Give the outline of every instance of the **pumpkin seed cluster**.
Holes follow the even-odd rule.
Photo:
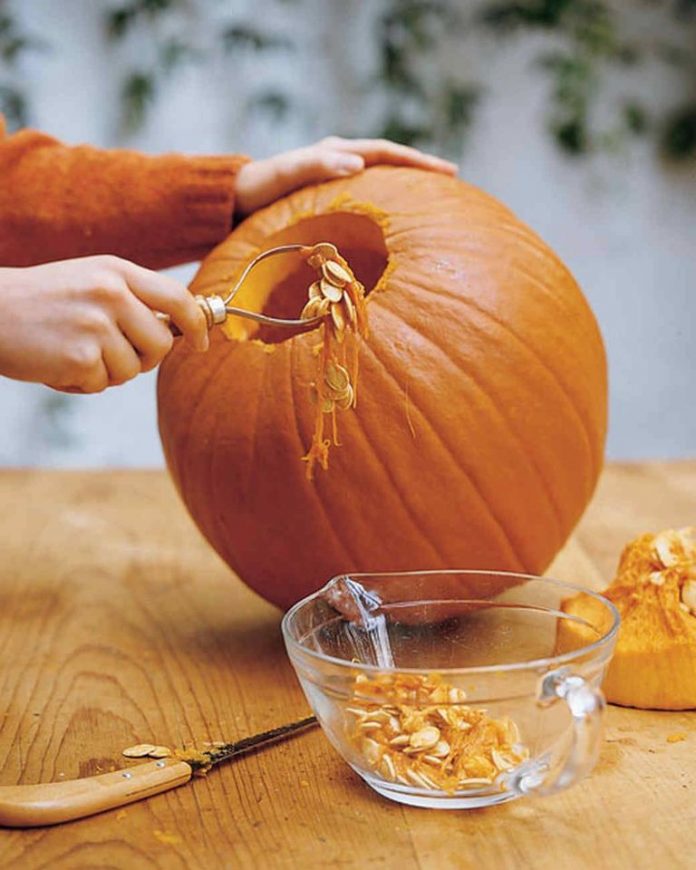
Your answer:
[[[517,725],[509,718],[493,719],[485,710],[466,705],[466,693],[460,688],[448,685],[439,675],[386,674],[372,678],[360,673],[355,678],[353,696],[346,709],[348,738],[369,768],[389,782],[450,793],[495,785],[505,789],[503,774],[529,758],[529,751],[522,743]]]
[[[308,287],[308,300],[301,313],[301,319],[308,320],[323,317],[321,343],[315,348],[319,359],[317,378],[312,385],[312,394],[317,404],[317,414],[312,444],[304,459],[308,462],[308,477],[312,479],[314,466],[317,460],[325,470],[328,466],[328,452],[332,443],[339,446],[336,411],[345,411],[355,407],[357,399],[358,360],[356,338],[367,336],[367,324],[364,287],[356,278],[351,268],[334,245],[328,242],[319,242],[307,250],[307,263],[318,272],[318,279]],[[324,438],[324,415],[332,415],[333,438]]]

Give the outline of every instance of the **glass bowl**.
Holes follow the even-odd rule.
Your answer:
[[[583,588],[545,578],[493,571],[423,571],[419,572],[343,575],[292,607],[283,618],[282,629],[287,650],[305,694],[326,736],[350,766],[380,795],[405,804],[424,807],[467,808],[487,806],[530,794],[550,794],[574,784],[593,768],[598,754],[605,701],[599,688],[614,649],[620,615],[608,600]],[[597,600],[597,625],[563,612],[562,602],[582,591]]]

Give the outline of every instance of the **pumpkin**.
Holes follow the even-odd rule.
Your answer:
[[[603,684],[605,695],[611,703],[639,708],[674,710],[696,708],[696,529],[686,528],[641,536],[624,547],[615,579],[603,593],[618,608],[622,620],[615,651]],[[608,628],[605,608],[589,595],[581,594],[564,603],[563,610],[595,626],[601,631]],[[562,652],[593,642],[598,636],[584,623],[563,619],[559,623],[558,650]]]
[[[463,181],[414,169],[375,166],[356,176],[302,189],[251,216],[205,258],[191,286],[193,293],[224,293],[248,262],[263,249],[286,243],[333,242],[365,288],[370,333],[360,347],[360,380],[356,407],[340,414],[340,447],[332,448],[329,465],[307,480],[305,457],[311,444],[315,418],[311,386],[316,374],[317,332],[289,334],[237,319],[212,336],[210,352],[202,356],[179,344],[161,366],[158,384],[159,426],[167,465],[186,506],[209,542],[246,583],[267,599],[284,608],[340,572],[456,568],[541,572],[564,543],[590,498],[602,465],[606,423],[606,361],[598,325],[575,280],[553,252],[500,202]],[[289,255],[265,260],[235,299],[235,304],[277,316],[298,317],[313,277],[307,265]]]

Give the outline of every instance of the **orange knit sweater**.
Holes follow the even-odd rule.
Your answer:
[[[151,268],[160,268],[200,259],[229,233],[232,224],[235,174],[247,159],[239,156],[186,156],[175,154],[149,156],[130,150],[102,150],[88,146],[69,147],[38,131],[24,130],[8,137],[0,114],[0,266],[25,266],[62,259],[100,253],[116,254]]]

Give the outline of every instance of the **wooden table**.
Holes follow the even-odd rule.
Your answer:
[[[83,473],[5,471],[0,478],[0,784],[41,782],[89,775],[121,765],[120,749],[141,740],[175,744],[237,738],[303,715],[308,709],[284,654],[278,627],[279,613],[243,587],[205,544],[179,503],[164,472]],[[0,866],[16,868],[177,868],[356,867],[441,868],[696,867],[696,714],[641,712],[610,707],[603,754],[596,772],[582,784],[551,799],[518,801],[487,810],[443,812],[406,808],[378,798],[338,757],[317,730],[220,768],[205,778],[127,808],[58,827],[21,831],[0,830]],[[594,503],[552,571],[561,578],[600,586],[611,576],[622,544],[639,532],[693,523],[696,518],[696,462],[613,466],[606,471]],[[683,742],[667,742],[678,731],[688,735]]]

